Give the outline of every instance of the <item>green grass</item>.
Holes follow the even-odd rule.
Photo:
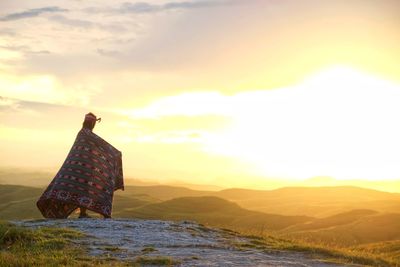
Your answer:
[[[390,241],[374,243],[356,246],[351,248],[351,249],[359,251],[365,253],[369,254],[373,254],[385,259],[387,259],[393,262],[399,266],[400,266],[400,240],[395,240],[397,241]]]
[[[19,227],[7,222],[0,222],[0,266],[108,266],[111,264],[114,266],[126,266],[130,263],[119,262],[114,260],[110,261],[106,259],[96,258],[88,256],[85,249],[72,243],[71,240],[83,237],[82,233],[70,229],[60,228],[42,228],[34,230]]]
[[[78,263],[74,258],[83,253],[84,252],[80,248],[69,245],[68,238],[80,237],[80,233],[65,229],[55,229],[45,228],[37,230],[31,230],[22,228],[5,222],[0,222],[0,266],[26,266],[63,265],[63,266],[76,264]]]

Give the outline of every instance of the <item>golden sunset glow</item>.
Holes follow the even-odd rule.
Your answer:
[[[400,23],[396,12],[400,7],[396,1],[281,1],[189,1],[203,4],[177,4],[170,6],[168,1],[155,0],[144,3],[117,1],[110,6],[100,1],[59,1],[56,6],[48,0],[39,2],[3,1],[0,5],[0,168],[38,169],[55,172],[64,159],[80,127],[85,113],[92,111],[103,119],[94,131],[123,151],[125,176],[142,180],[217,185],[223,187],[273,188],[288,185],[335,185],[348,184],[377,188],[400,192],[400,148],[400,49]]]

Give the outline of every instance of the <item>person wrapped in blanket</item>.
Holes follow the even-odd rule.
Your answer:
[[[88,218],[87,209],[100,214],[105,218],[111,218],[112,204],[114,191],[120,189],[124,190],[123,174],[122,167],[122,153],[92,131],[95,126],[97,121],[102,121],[92,113],[87,113],[85,117],[83,124],[67,157],[62,166],[58,172],[37,202],[37,207],[45,218],[66,218],[75,210],[80,209],[80,213],[79,218]]]

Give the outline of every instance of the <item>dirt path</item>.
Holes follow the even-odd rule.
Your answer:
[[[33,228],[45,226],[72,228],[84,232],[87,236],[74,242],[88,247],[90,255],[112,257],[123,260],[135,260],[138,256],[155,257],[169,257],[180,262],[179,266],[307,266],[330,267],[343,265],[328,264],[308,257],[302,253],[275,251],[264,251],[248,246],[237,246],[237,244],[251,244],[251,240],[237,236],[229,232],[207,228],[192,222],[175,222],[152,220],[111,219],[107,220],[99,219],[70,219],[62,220],[19,221],[18,224]]]

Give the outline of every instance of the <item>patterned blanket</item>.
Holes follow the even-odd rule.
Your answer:
[[[114,191],[118,189],[124,190],[122,166],[122,154],[111,145],[88,129],[83,128],[78,134],[74,143],[64,163],[50,184],[37,202],[37,206],[45,218],[67,218],[73,211],[79,207],[85,207],[106,217],[111,217],[112,202]]]

